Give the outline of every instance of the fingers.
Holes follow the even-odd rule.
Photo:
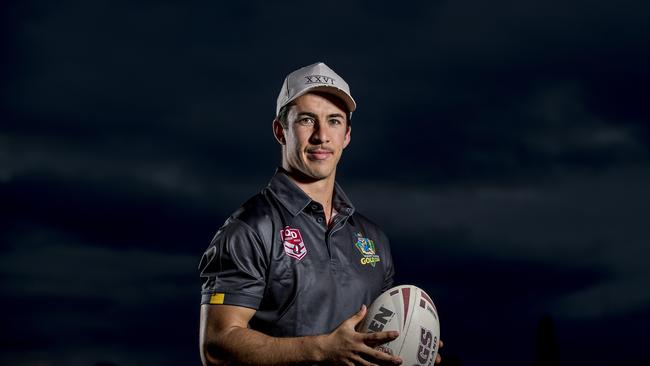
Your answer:
[[[382,331],[384,332],[368,333],[359,333],[363,342],[362,346],[356,350],[364,359],[368,359],[381,365],[399,365],[402,363],[402,359],[398,356],[394,356],[386,352],[376,348],[378,346],[396,339],[399,335],[399,331]]]
[[[441,363],[442,360],[439,351],[438,352],[436,356],[435,364],[437,364]],[[442,340],[439,340],[438,343],[438,350],[444,346],[444,344]]]
[[[391,341],[395,339],[399,336],[399,331],[383,331],[385,332],[367,333],[363,334],[363,339],[364,343],[373,348],[377,346]]]
[[[400,365],[402,362],[401,358],[389,354],[380,350],[374,348],[378,346],[396,339],[399,335],[399,331],[388,331],[372,333],[360,333],[355,330],[356,326],[362,322],[367,313],[367,307],[362,305],[359,311],[343,322],[331,335],[340,343],[350,350],[353,354],[347,353],[341,360],[345,360],[347,364],[352,362],[356,365],[370,366],[375,365],[379,365],[383,366],[388,365]]]
[[[394,366],[402,364],[403,361],[400,357],[391,355],[385,352],[367,347],[357,350],[351,358],[352,358],[356,361],[360,364],[366,365],[367,364],[371,365]],[[358,358],[363,360],[366,362],[358,362]]]
[[[366,360],[357,354],[356,354],[352,356],[352,358],[355,362],[355,365],[372,366],[376,366],[376,364],[374,363],[372,363]]]
[[[362,357],[362,358],[371,360],[376,363],[383,365],[399,365],[404,361],[400,357],[392,355],[383,351],[376,349],[368,347],[364,347],[358,351]]]

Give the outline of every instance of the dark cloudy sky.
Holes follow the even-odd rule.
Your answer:
[[[415,283],[430,293],[439,308],[447,365],[534,365],[540,324],[547,324],[546,344],[556,342],[561,365],[647,365],[650,323],[650,227],[648,219],[650,200],[650,6],[644,1],[521,0],[517,1],[328,1],[310,5],[301,1],[191,1],[177,3],[145,1],[37,1],[3,2],[0,23],[0,293],[3,305],[0,320],[0,365],[198,365],[199,258],[226,217],[267,182],[279,161],[279,149],[270,132],[277,94],[287,72],[315,61],[324,61],[348,80],[359,106],[353,120],[353,137],[337,176],[359,210],[381,225],[391,238],[399,283]]]

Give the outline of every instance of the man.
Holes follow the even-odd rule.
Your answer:
[[[335,180],[337,165],[351,138],[350,119],[356,105],[344,80],[322,62],[295,70],[286,77],[278,98],[273,132],[282,149],[282,164],[266,188],[245,203],[221,227],[201,260],[200,269],[203,282],[200,334],[201,357],[204,365],[237,364],[268,365],[319,364],[401,364],[400,358],[374,349],[379,345],[394,339],[399,335],[394,331],[367,334],[356,332],[355,328],[365,316],[367,305],[392,285],[394,271],[388,238],[381,230],[358,212]]]

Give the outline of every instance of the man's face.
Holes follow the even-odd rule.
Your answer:
[[[295,99],[287,116],[287,129],[278,129],[277,122],[275,131],[279,141],[284,144],[283,155],[283,167],[291,171],[299,171],[309,180],[321,180],[332,176],[336,172],[336,167],[344,149],[349,144],[351,130],[346,121],[346,113],[342,102],[335,97],[324,93],[308,93]]]

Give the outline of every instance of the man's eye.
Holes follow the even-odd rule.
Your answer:
[[[338,119],[331,119],[330,122],[330,124],[334,125],[338,125],[342,124],[342,121]]]
[[[299,123],[305,125],[309,125],[314,123],[314,119],[309,117],[306,117],[299,120]]]

